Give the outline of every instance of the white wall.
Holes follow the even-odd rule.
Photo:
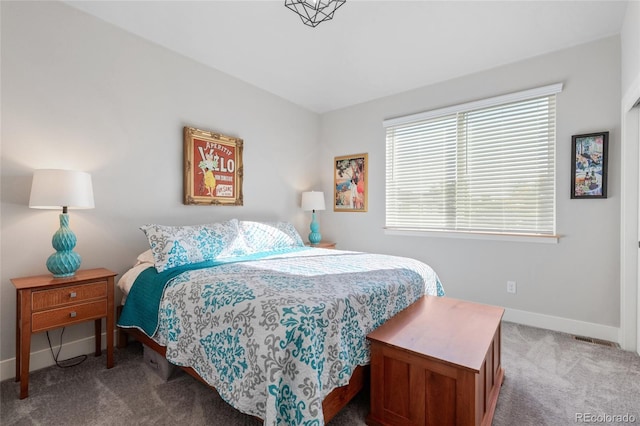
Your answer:
[[[77,252],[83,257],[83,268],[106,267],[122,274],[147,244],[139,226],[146,223],[181,224],[213,222],[233,217],[293,221],[301,232],[307,229],[309,217],[299,209],[300,191],[312,188],[318,172],[313,160],[318,156],[319,116],[242,82],[131,35],[58,2],[1,2],[2,95],[1,300],[0,360],[10,362],[15,355],[15,291],[9,278],[46,273],[45,260],[53,251],[51,239],[59,224],[57,211],[28,209],[32,170],[38,168],[71,168],[92,173],[96,208],[91,210],[70,211],[71,225],[78,238]],[[211,130],[244,139],[244,206],[186,206],[182,204],[183,167],[182,130],[185,125]],[[93,335],[91,323],[69,327],[64,337],[66,343]],[[43,333],[33,337],[32,351],[36,352],[47,347]],[[64,358],[70,355],[65,347],[60,357]]]
[[[322,212],[323,235],[338,242],[340,248],[390,253],[415,257],[432,265],[439,274],[449,296],[508,307],[509,317],[533,324],[617,340],[620,315],[620,275],[619,266],[620,246],[620,41],[617,36],[461,78],[322,115],[321,140],[323,147],[323,189],[331,193],[333,180],[330,170],[334,156],[367,152],[369,156],[369,209],[368,213]],[[557,245],[496,241],[396,236],[384,235],[384,157],[385,141],[382,120],[532,88],[558,82],[565,83],[565,88],[557,97],[557,231],[561,238]],[[610,131],[608,199],[570,200],[571,135],[605,130]],[[507,280],[517,281],[517,295],[506,294]]]

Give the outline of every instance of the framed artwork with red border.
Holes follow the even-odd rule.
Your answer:
[[[242,181],[243,175],[243,165],[242,161],[243,147],[243,140],[213,132],[184,126],[184,204],[215,205],[243,205]]]

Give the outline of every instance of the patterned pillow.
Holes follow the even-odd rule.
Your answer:
[[[156,268],[158,272],[185,265],[226,257],[238,256],[245,254],[246,250],[243,239],[239,235],[238,221],[234,219],[226,222],[200,225],[184,226],[168,226],[153,224],[145,225],[140,228],[146,235],[152,252]]]
[[[240,221],[239,224],[240,231],[244,239],[248,254],[285,249],[287,248],[300,247],[304,246],[304,242],[295,228],[290,222],[264,222]]]

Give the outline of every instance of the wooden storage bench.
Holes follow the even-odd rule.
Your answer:
[[[371,411],[367,418],[367,425],[491,425],[504,373],[501,363],[501,321],[505,309],[443,297],[425,296],[367,335],[371,343]]]

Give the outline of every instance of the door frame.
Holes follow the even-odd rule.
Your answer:
[[[640,276],[639,272],[640,242],[639,226],[640,218],[640,174],[640,108],[633,106],[640,97],[640,76],[639,74],[624,96],[621,103],[621,215],[620,238],[620,331],[619,342],[623,349],[635,351],[640,354],[640,316],[638,312],[640,305]]]

